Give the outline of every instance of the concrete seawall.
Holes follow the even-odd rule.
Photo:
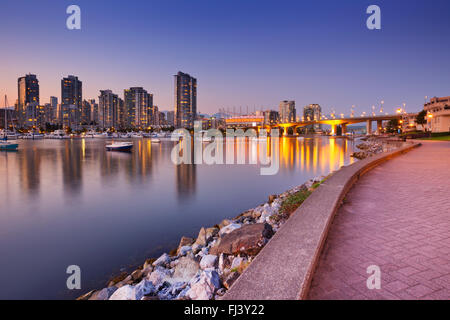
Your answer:
[[[317,188],[311,196],[303,203],[263,249],[222,299],[226,300],[285,300],[306,299],[311,281],[332,221],[346,194],[359,179],[364,174],[385,161],[410,151],[421,145],[408,143],[398,149],[390,152],[373,156],[342,168],[334,174]]]

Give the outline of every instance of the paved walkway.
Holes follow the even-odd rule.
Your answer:
[[[361,178],[347,196],[344,204],[339,210],[333,222],[315,273],[309,295],[309,299],[450,299],[450,142],[424,142],[423,146],[387,162],[374,169]],[[366,270],[369,265],[378,265],[381,271],[381,289],[368,290],[366,283],[369,275]]]

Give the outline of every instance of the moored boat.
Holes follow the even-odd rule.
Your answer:
[[[131,151],[132,147],[133,147],[133,143],[129,142],[116,142],[108,145],[106,145],[106,150],[109,151]]]
[[[0,151],[14,151],[18,150],[18,145],[17,143],[13,143],[6,141],[1,141],[0,144]]]

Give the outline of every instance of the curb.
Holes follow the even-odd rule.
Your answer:
[[[289,300],[306,299],[312,279],[333,219],[345,196],[353,186],[363,175],[382,163],[419,147],[421,143],[406,143],[407,145],[391,152],[377,155],[370,157],[340,169],[318,187],[293,214],[255,258],[249,266],[236,281],[231,288],[221,299],[225,300]]]

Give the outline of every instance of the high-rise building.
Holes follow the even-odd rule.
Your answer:
[[[83,100],[82,104],[81,113],[81,124],[83,125],[87,125],[91,124],[91,118],[92,112],[91,108],[92,108],[91,104],[86,100]]]
[[[321,109],[320,105],[316,104],[311,104],[309,105],[304,107],[303,118],[304,121],[319,121],[321,118]],[[309,125],[304,128],[306,129],[321,130],[321,125],[319,124],[315,124],[313,125]]]
[[[267,125],[273,125],[279,123],[280,118],[278,112],[273,110],[266,110],[268,111],[264,111],[264,124]]]
[[[149,93],[141,87],[132,87],[129,89],[124,89],[124,122],[125,126],[130,127],[146,128],[152,124],[151,120],[153,105],[153,95]]]
[[[175,112],[173,111],[167,111],[166,114],[166,119],[167,125],[171,126],[175,126]]]
[[[47,119],[49,120],[49,123],[56,124],[58,121],[58,98],[53,96],[51,96],[50,99],[50,106],[48,112],[50,113],[47,115]]]
[[[91,122],[94,124],[98,124],[99,122],[99,112],[98,105],[95,100],[96,99],[89,99],[88,101],[91,106]]]
[[[101,90],[99,98],[99,126],[103,128],[107,128],[116,127],[117,125],[118,108],[119,104],[119,98],[117,94],[113,94],[111,90]]]
[[[189,75],[178,71],[178,74],[174,76],[175,90],[175,126],[182,128],[192,128],[197,115],[197,80]]]
[[[19,126],[25,126],[29,119],[27,119],[27,114],[35,114],[36,110],[34,110],[39,104],[39,83],[36,75],[29,74],[25,76],[18,78],[18,102],[16,106],[16,112],[18,120]]]
[[[73,129],[77,129],[81,122],[82,95],[82,82],[78,80],[78,77],[71,75],[67,76],[69,77],[61,79],[61,121],[64,127],[69,127]]]
[[[283,123],[291,123],[296,121],[296,116],[295,101],[289,101],[285,100],[280,102],[279,106],[280,122]]]

